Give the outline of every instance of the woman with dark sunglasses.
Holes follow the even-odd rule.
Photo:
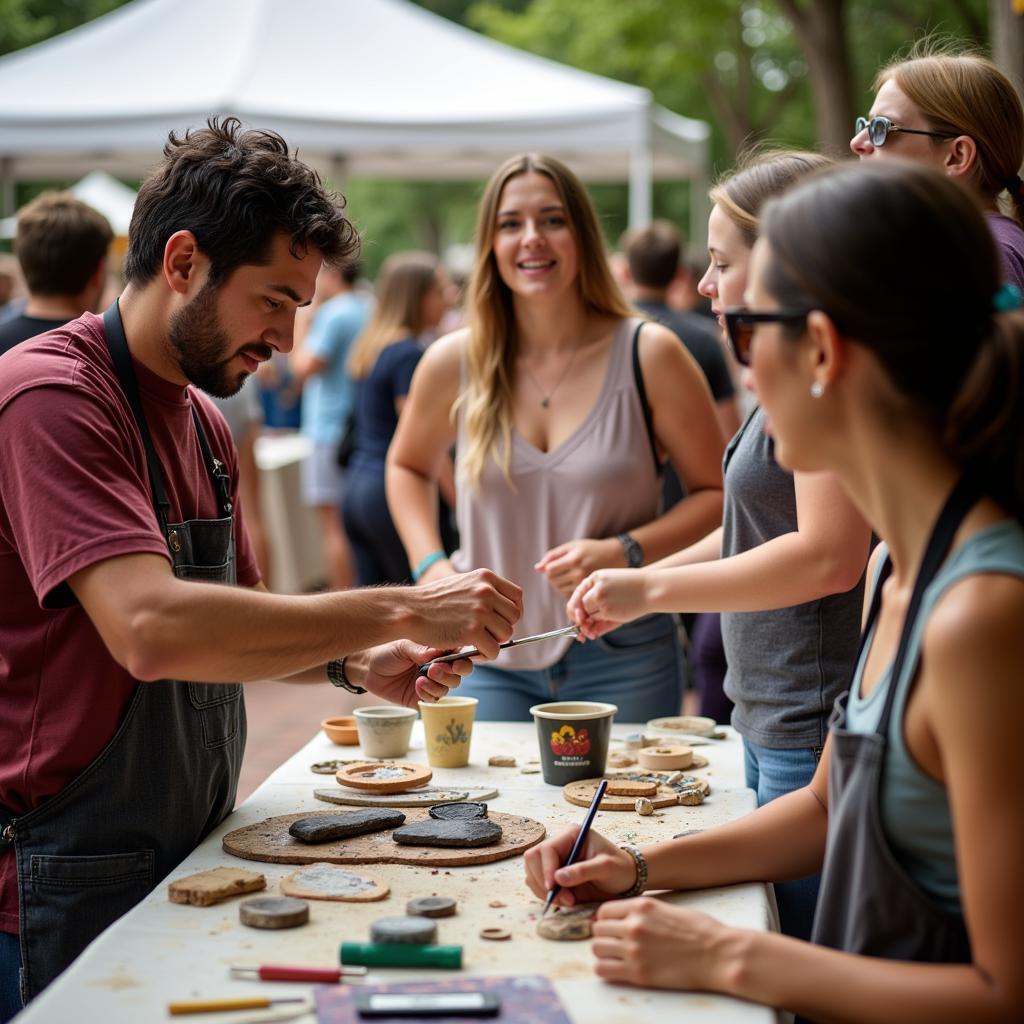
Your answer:
[[[1024,290],[1024,186],[1019,172],[1024,158],[1024,107],[1012,83],[994,63],[979,54],[948,51],[921,46],[908,59],[892,62],[880,71],[874,84],[876,94],[869,116],[857,118],[850,148],[862,159],[897,157],[913,160],[935,168],[966,187],[979,200],[1002,257],[1003,279]]]
[[[763,411],[755,409],[728,447],[725,461],[723,526],[703,540],[645,569],[595,571],[580,584],[569,601],[569,614],[588,638],[600,636],[615,625],[655,611],[719,611],[727,665],[725,693],[735,704],[731,722],[744,739],[746,781],[761,805],[807,784],[817,768],[833,701],[849,680],[857,642],[864,570],[869,553],[870,531],[836,480],[827,474],[792,474],[776,465],[773,439],[766,431]],[[757,237],[762,204],[829,160],[816,154],[781,151],[754,156],[712,190],[709,229],[710,265],[699,287],[723,325],[727,308],[742,301],[751,249]],[[778,884],[776,891],[782,929],[788,934],[809,937],[818,879],[813,877]]]
[[[733,823],[630,852],[591,830],[576,865],[560,869],[576,829],[527,852],[528,885],[539,896],[560,883],[559,904],[600,899],[592,947],[602,979],[648,986],[716,991],[830,1022],[999,1022],[1024,1020],[1024,875],[1024,787],[1020,785],[1019,735],[1024,709],[1024,460],[1024,322],[1016,290],[1001,282],[998,254],[981,215],[964,192],[930,169],[897,162],[835,168],[800,184],[768,207],[752,262],[747,304],[767,318],[756,327],[750,354],[754,387],[773,431],[779,463],[799,472],[832,471],[882,540],[870,564],[864,639],[848,694],[839,700],[822,763],[811,784]],[[684,890],[801,874],[824,867],[812,942],[735,928],[663,900],[613,898],[647,888]],[[771,323],[767,313],[804,310],[801,321]]]

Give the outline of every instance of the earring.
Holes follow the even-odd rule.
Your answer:
[[[816,381],[811,385],[810,392],[811,396],[816,399],[820,399],[824,395],[825,389],[824,385],[820,381]]]

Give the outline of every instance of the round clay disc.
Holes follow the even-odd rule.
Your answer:
[[[387,944],[432,944],[437,938],[437,924],[428,918],[416,916],[381,918],[371,924],[370,937],[372,942]]]
[[[504,941],[511,939],[511,932],[505,928],[497,927],[488,927],[482,929],[479,933],[479,938],[491,941]]]
[[[309,906],[301,900],[287,897],[258,897],[243,901],[239,907],[239,917],[242,924],[259,929],[282,929],[295,927],[305,924],[309,919]]]
[[[540,936],[547,939],[557,941],[576,941],[590,938],[592,932],[591,921],[593,910],[589,909],[583,911],[569,912],[560,912],[544,917],[538,922],[537,931]]]
[[[452,916],[457,912],[457,902],[454,898],[439,896],[430,896],[411,899],[406,906],[406,914],[431,918],[440,918]]]
[[[638,760],[641,767],[649,770],[660,771],[666,771],[679,770],[691,767],[693,763],[693,753],[692,748],[682,745],[667,745],[647,748],[638,753]]]
[[[339,865],[328,863],[314,863],[300,868],[282,880],[280,884],[281,891],[289,896],[311,899],[350,902],[368,902],[382,900],[389,895],[389,886],[381,879],[351,871]]]
[[[368,790],[378,793],[398,793],[424,785],[432,779],[432,772],[428,767],[400,762],[386,763],[364,763],[346,765],[336,773],[336,779],[341,785],[362,790]]]
[[[429,812],[430,817],[439,820],[474,819],[487,817],[487,804],[476,802],[458,802],[454,803],[442,804],[430,807]]]

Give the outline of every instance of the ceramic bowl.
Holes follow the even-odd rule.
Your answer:
[[[389,758],[402,757],[408,752],[413,724],[417,717],[416,710],[395,705],[359,707],[354,712],[361,747],[366,756],[376,758]]]
[[[336,744],[343,745],[357,745],[359,741],[355,718],[351,716],[342,716],[324,719],[321,723],[321,728],[330,740]]]

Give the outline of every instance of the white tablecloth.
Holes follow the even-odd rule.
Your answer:
[[[238,923],[238,898],[205,909],[169,903],[164,882],[149,897],[97,939],[71,968],[17,1017],[19,1024],[147,1022],[167,1019],[168,1001],[241,995],[312,996],[313,985],[234,980],[228,976],[230,964],[286,963],[313,966],[335,966],[341,941],[369,941],[369,924],[379,917],[403,914],[407,899],[436,893],[457,897],[459,914],[439,921],[439,943],[464,946],[464,971],[473,974],[541,974],[550,978],[575,1024],[638,1024],[643,1021],[774,1022],[774,1012],[725,997],[652,991],[607,985],[594,976],[588,942],[555,943],[538,938],[534,931],[541,906],[523,884],[523,859],[516,857],[492,864],[447,869],[377,864],[365,869],[389,881],[392,896],[382,902],[359,904],[311,901],[310,924],[290,931],[256,931]],[[500,794],[488,803],[497,811],[526,815],[544,823],[550,833],[582,818],[586,810],[565,803],[560,789],[545,785],[538,774],[522,774],[520,768],[488,768],[487,757],[498,753],[515,755],[520,765],[539,756],[534,725],[518,723],[476,723],[469,768],[435,771],[433,783],[446,786],[494,785]],[[270,895],[296,866],[241,861],[222,852],[221,839],[224,833],[275,815],[332,808],[313,797],[313,789],[337,785],[330,776],[312,774],[309,766],[317,761],[359,757],[358,748],[334,746],[320,733],[280,768],[171,874],[171,879],[226,863],[264,872]],[[672,807],[645,818],[630,812],[599,812],[594,826],[618,841],[640,844],[730,820],[753,809],[755,796],[742,786],[741,743],[731,732],[729,738],[698,749],[711,760],[706,773],[713,792],[701,807]],[[761,930],[769,927],[769,900],[765,885],[750,884],[667,897],[680,904],[703,910],[728,923]],[[193,1018],[211,1024],[257,1020],[275,1010],[209,1014]],[[429,972],[374,968],[368,980],[375,982],[427,977]],[[486,942],[477,938],[481,927],[501,926],[512,931],[512,941]],[[417,722],[408,759],[425,763],[421,727]],[[620,737],[637,726],[615,725],[613,735]]]

